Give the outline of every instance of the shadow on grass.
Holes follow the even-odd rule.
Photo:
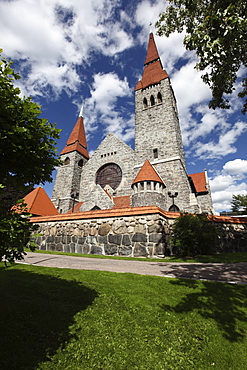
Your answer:
[[[0,359],[0,366],[1,370],[19,370],[23,369],[28,370],[35,369],[39,363],[48,360],[49,356],[53,355],[59,347],[64,345],[69,338],[69,327],[73,322],[74,315],[80,311],[85,309],[92,304],[97,295],[96,291],[90,289],[75,281],[70,281],[52,276],[47,274],[41,274],[17,269],[8,268],[6,269],[0,269],[0,286],[1,296],[0,315],[1,327],[0,346],[1,350]]]
[[[179,278],[199,279],[203,279],[207,280],[226,282],[247,283],[247,262],[217,264],[213,263],[202,264],[192,263],[182,263],[170,264],[161,262],[159,265],[161,268],[161,272],[162,272],[166,275],[168,274],[172,274],[172,276]],[[162,267],[164,267],[163,272]]]
[[[208,282],[201,282],[186,280],[178,280],[169,282],[172,284],[185,286],[191,288],[191,292],[182,298],[180,302],[175,306],[163,305],[162,308],[167,311],[172,311],[178,313],[188,313],[194,311],[198,312],[203,318],[212,319],[216,322],[224,338],[231,342],[238,342],[244,340],[246,337],[246,332],[240,328],[241,322],[246,323],[247,321],[246,309],[247,305],[247,287],[243,286],[228,284]],[[198,289],[199,284],[204,286],[198,293]]]

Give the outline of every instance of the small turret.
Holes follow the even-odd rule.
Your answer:
[[[166,186],[161,178],[148,160],[146,160],[137,175],[132,184],[133,193],[131,197],[131,206],[135,207],[138,206],[143,206],[156,205],[161,208],[165,209],[166,201],[166,195],[165,190]]]

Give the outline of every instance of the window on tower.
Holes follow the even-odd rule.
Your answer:
[[[153,94],[152,96],[151,94],[150,99],[151,106],[154,106],[155,104],[155,100]]]
[[[68,157],[67,156],[64,162],[65,165],[69,165],[70,163],[70,158]]]
[[[83,167],[83,159],[80,159],[78,162],[78,166],[81,167]]]
[[[143,107],[146,108],[148,107],[147,99],[145,97],[143,100]]]
[[[158,103],[161,103],[162,101],[162,96],[160,92],[159,92],[157,96]]]
[[[158,158],[158,149],[156,148],[154,149],[153,150],[153,156],[154,158]]]

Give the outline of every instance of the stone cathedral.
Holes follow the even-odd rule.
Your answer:
[[[188,175],[186,169],[182,139],[175,96],[167,73],[163,68],[155,42],[153,34],[150,32],[146,58],[142,78],[137,83],[135,90],[135,146],[134,150],[112,134],[107,135],[92,156],[89,158],[85,133],[83,112],[81,111],[78,119],[61,154],[63,165],[58,168],[52,197],[52,201],[59,213],[80,212],[99,210],[109,210],[113,208],[125,208],[149,206],[157,206],[164,211],[177,212],[205,213],[213,214],[212,200],[206,171]]]

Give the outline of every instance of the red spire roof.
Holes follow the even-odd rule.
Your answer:
[[[159,59],[159,56],[157,48],[154,39],[152,31],[149,36],[149,39],[147,52],[146,59],[144,63],[144,65],[145,65],[158,59]]]
[[[89,155],[87,149],[86,136],[85,134],[84,123],[82,115],[80,115],[68,139],[66,143],[66,145],[60,154],[64,154],[69,153],[73,151],[77,151],[83,155],[84,157],[89,158]]]
[[[150,33],[146,59],[144,63],[144,69],[143,73],[142,78],[137,84],[135,90],[143,89],[149,86],[150,85],[158,83],[162,80],[166,78],[168,78],[168,76],[167,72],[163,69],[157,49],[153,35],[153,33]]]
[[[149,161],[150,160],[146,160],[140,170],[133,182],[132,185],[139,182],[146,181],[151,181],[158,182],[164,184],[163,180],[162,180],[153,167]]]
[[[24,201],[30,213],[37,216],[46,216],[55,215],[59,213],[43,188],[39,187],[37,187],[32,191],[24,197]]]

